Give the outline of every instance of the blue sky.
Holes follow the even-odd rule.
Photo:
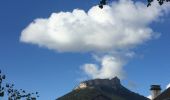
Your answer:
[[[41,18],[48,18],[53,12],[57,13],[61,11],[65,12],[67,11],[69,12],[76,8],[83,9],[86,11],[93,6],[97,4],[98,0],[76,0],[72,1],[64,0],[24,0],[17,0],[13,1],[9,0],[2,0],[0,3],[0,42],[0,68],[7,76],[7,81],[15,84],[17,88],[21,88],[25,89],[29,91],[40,91],[40,100],[52,100],[65,94],[73,89],[78,83],[80,79],[86,77],[83,71],[80,70],[80,67],[86,63],[96,63],[92,56],[92,52],[58,52],[55,50],[50,50],[45,47],[41,47],[27,43],[20,42],[21,33],[34,19]],[[161,33],[160,37],[156,39],[152,39],[146,42],[142,43],[142,45],[136,46],[133,50],[136,56],[130,59],[126,65],[123,68],[126,73],[126,78],[122,81],[124,85],[132,90],[146,96],[150,95],[149,94],[149,88],[151,84],[160,84],[163,89],[170,83],[170,78],[169,80],[170,72],[169,74],[170,68],[170,51],[170,39],[169,28],[170,24],[169,13],[160,18],[160,20],[155,21],[148,25],[155,32]],[[135,84],[135,87],[129,87],[128,83],[132,83]]]

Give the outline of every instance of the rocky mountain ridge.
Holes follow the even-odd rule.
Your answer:
[[[116,87],[114,88],[121,86],[120,79],[117,77],[110,79],[95,79],[81,82],[79,85],[80,86],[78,86],[74,89],[81,89],[89,87],[98,87],[103,86],[112,87]]]
[[[121,83],[119,78],[116,77],[112,79],[97,79],[85,81],[81,82],[79,86],[78,86],[79,88],[74,89],[74,90],[67,94],[57,99],[58,100],[149,100],[149,99],[145,97],[131,91],[124,87]]]

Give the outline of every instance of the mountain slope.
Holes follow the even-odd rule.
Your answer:
[[[135,93],[129,90],[120,84],[120,81],[117,77],[110,80],[108,79],[99,79],[91,80],[83,82],[82,83],[88,86],[84,88],[77,88],[69,93],[65,95],[64,96],[57,99],[58,100],[149,100],[149,99],[145,97]]]
[[[102,100],[113,100],[109,98],[110,97],[106,95],[108,94],[106,94],[101,91],[94,88],[84,88],[86,89],[74,90],[71,92],[62,97],[57,99],[58,100],[92,100],[99,96],[101,96],[105,99]],[[112,97],[116,100],[125,100],[123,98],[119,97],[117,97],[116,95]]]

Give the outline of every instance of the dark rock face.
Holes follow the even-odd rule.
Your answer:
[[[108,86],[112,87],[113,86],[117,86],[122,85],[120,83],[120,79],[116,77],[114,78],[110,79],[112,80],[108,79],[98,79],[90,80],[82,82],[82,83],[86,83],[87,85],[87,86],[91,87],[102,86]]]
[[[102,95],[98,95],[91,100],[112,100],[106,96]]]

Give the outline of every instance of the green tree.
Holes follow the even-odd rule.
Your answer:
[[[170,2],[170,0],[157,0],[160,6],[161,5],[162,5],[166,2]],[[148,7],[152,5],[150,4],[155,0],[147,0],[148,2],[148,6],[147,4]]]
[[[14,84],[4,83],[3,82],[6,78],[6,76],[5,75],[1,73],[1,69],[0,72],[0,97],[4,97],[5,93],[8,97],[8,100],[22,100],[20,99],[25,100],[35,100],[39,97],[38,92],[34,93],[29,93],[22,89],[16,89],[14,88]]]
[[[110,0],[100,0],[99,7],[102,9],[104,5],[106,5],[108,1],[112,1]],[[170,2],[170,0],[158,0],[156,1],[160,4],[158,5],[162,5],[166,2]],[[151,6],[151,3],[155,0],[147,0],[148,4],[147,3],[147,7]]]
[[[5,79],[5,75],[2,74],[0,69],[0,97],[3,97],[4,95],[5,88],[4,88],[2,84],[4,79]]]

